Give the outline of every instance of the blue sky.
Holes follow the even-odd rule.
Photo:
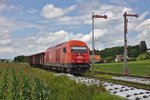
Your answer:
[[[145,40],[147,44],[148,48],[150,48],[150,6],[150,0],[0,0],[0,24],[1,22],[0,29],[0,58],[8,58],[12,59],[18,55],[28,55],[39,52],[43,51],[47,48],[53,45],[66,41],[73,39],[81,40],[86,42],[91,49],[91,15],[93,11],[97,14],[106,15],[108,16],[108,19],[95,19],[95,44],[96,44],[95,48],[100,50],[106,48],[114,46],[123,46],[123,18],[122,14],[125,12],[132,13],[134,14],[138,12],[139,16],[138,18],[129,18],[129,22],[128,43],[130,45],[134,45],[139,44],[141,40]]]

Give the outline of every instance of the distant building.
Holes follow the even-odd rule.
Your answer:
[[[100,62],[101,58],[101,56],[99,55],[94,55],[94,63],[95,62]],[[90,62],[92,62],[93,60],[93,58],[91,54],[90,56]]]
[[[13,62],[13,60],[9,59],[0,59],[0,62]]]
[[[118,62],[123,61],[123,57],[124,59],[123,55],[116,55],[115,62]]]
[[[121,55],[116,55],[115,62],[120,62],[124,60],[124,56],[120,54]],[[128,56],[127,57],[127,60],[130,60],[133,59]]]

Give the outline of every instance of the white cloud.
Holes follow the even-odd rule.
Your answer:
[[[54,42],[58,42],[59,40],[63,40],[66,36],[67,34],[68,33],[63,30],[59,30],[61,31],[58,31],[54,33],[48,33],[44,35],[44,36],[39,38],[37,41],[38,44],[43,44],[41,45],[46,44],[53,44]]]
[[[0,17],[0,23],[4,23],[2,24],[0,24],[0,29],[6,29],[10,31],[19,30],[27,28],[33,28],[42,29],[43,27],[44,26],[34,24],[32,23],[20,21],[18,21],[14,19],[9,19],[5,17],[1,16]]]
[[[0,31],[0,46],[4,45],[8,45],[12,43],[12,40],[10,35],[10,31],[8,30],[4,30],[0,29],[1,33]]]
[[[7,9],[7,6],[4,4],[0,4],[0,12],[1,12]]]
[[[4,48],[0,48],[0,53],[13,53],[17,51],[17,49],[16,48],[8,47],[2,47]]]
[[[3,11],[7,10],[7,6],[4,0],[0,0],[0,12],[4,12]]]
[[[104,34],[107,34],[107,30],[105,29],[101,30],[103,29],[95,29],[94,32],[95,41],[96,41],[101,38]],[[82,40],[86,42],[91,42],[92,38],[91,40],[92,36],[92,32],[89,33],[91,34],[86,34],[82,37],[81,41]]]
[[[0,24],[1,22],[0,27],[0,52],[1,54],[5,54],[9,53],[16,54],[18,53],[23,50],[21,49],[25,47],[21,47],[25,44],[22,44],[25,42],[19,42],[24,40],[19,39],[16,39],[12,37],[12,35],[15,31],[25,29],[32,28],[41,29],[44,27],[39,25],[34,24],[21,21],[18,21],[14,19],[9,19],[5,17],[1,16],[0,17]],[[30,43],[32,42],[31,40]],[[21,52],[22,53],[24,52]]]
[[[46,18],[49,19],[57,18],[62,16],[71,11],[75,9],[76,6],[74,5],[68,8],[60,8],[56,7],[52,4],[49,4],[45,5],[42,9],[41,15]]]
[[[19,11],[24,7],[22,5],[16,4],[15,5],[11,3],[7,2],[9,0],[0,0],[0,13],[3,12],[8,11],[6,12]]]
[[[108,4],[104,4],[97,1],[90,1],[83,3],[79,4],[74,7],[70,6],[74,9],[70,10],[63,9],[62,8],[54,7],[54,5],[50,4],[43,7],[42,12],[41,12],[44,17],[52,20],[57,22],[55,23],[61,24],[76,25],[80,25],[91,24],[91,19],[92,13],[94,10],[95,14],[106,15],[108,16],[108,18],[107,20],[99,19],[101,20],[94,19],[96,20],[95,23],[99,26],[100,23],[103,27],[103,24],[107,23],[105,22],[109,22],[109,23],[115,21],[120,22],[122,21],[123,17],[123,13],[126,12],[133,12],[135,11],[131,8],[122,6],[119,5],[119,6]],[[74,10],[75,14],[72,16],[65,15],[66,10],[67,11],[71,11]],[[60,12],[61,13],[56,13],[56,12]],[[69,9],[71,7],[67,8]],[[117,20],[120,19],[122,19],[121,20]],[[108,23],[106,24],[108,25]],[[116,24],[118,24],[117,22]]]
[[[144,20],[141,24],[138,25],[136,29],[138,29],[138,34],[135,38],[135,43],[137,40],[141,40],[139,41],[144,40],[145,40],[147,44],[148,48],[150,48],[150,19],[146,19],[148,20]]]
[[[145,20],[139,24],[136,28],[137,30],[142,31],[149,30],[150,28],[150,19],[147,19]]]

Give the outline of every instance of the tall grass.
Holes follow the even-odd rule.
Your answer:
[[[19,78],[18,78],[14,69],[12,67],[12,80],[13,78],[12,82],[11,95],[12,100],[15,100],[20,98],[20,96],[19,91],[20,93],[19,89],[19,85],[20,81],[19,83]]]
[[[87,86],[81,83],[77,84],[75,81],[67,79],[69,78],[65,76],[55,76],[54,73],[53,73],[39,69],[33,68],[26,64],[5,63],[0,63],[0,68],[1,72],[5,71],[4,72],[2,75],[2,79],[0,83],[0,99],[5,100],[98,100],[98,98],[110,98],[113,100],[123,100],[122,98],[115,96],[115,97],[111,95],[101,86]],[[1,69],[2,66],[6,66],[2,68]],[[105,95],[102,94],[105,93]]]
[[[24,100],[32,100],[32,92],[31,83],[28,77],[29,76],[24,76],[23,78],[21,90],[21,99]]]
[[[0,99],[6,99],[8,90],[8,71],[9,69],[8,68],[4,70],[6,71],[3,73],[3,78],[0,84]]]
[[[35,78],[34,81],[34,88],[33,92],[34,98],[36,100],[49,100],[49,96],[51,92],[52,91],[48,88],[50,87],[45,86],[43,82],[44,81],[39,80],[41,79]]]

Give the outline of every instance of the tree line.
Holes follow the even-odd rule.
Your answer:
[[[115,46],[117,47],[106,48],[102,50],[96,50],[94,51],[95,55],[100,55],[102,58],[102,60],[114,60],[117,54],[118,55],[123,55],[124,53],[124,46]],[[147,56],[145,57],[149,58],[150,57],[148,53],[146,53],[147,51],[147,46],[145,41],[141,41],[139,45],[129,46],[128,47],[128,56],[133,59],[134,59],[140,55],[142,54],[146,54]],[[92,54],[92,51],[90,51],[90,54]]]

